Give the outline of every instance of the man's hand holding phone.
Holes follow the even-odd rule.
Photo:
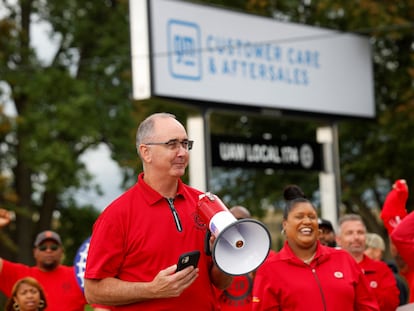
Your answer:
[[[195,268],[197,268],[199,259],[200,257],[200,251],[196,250],[194,251],[193,251],[181,254],[178,260],[177,264],[177,268],[176,272],[180,271],[186,268],[187,267],[192,266]]]

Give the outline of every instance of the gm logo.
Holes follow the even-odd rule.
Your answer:
[[[193,23],[176,20],[169,20],[167,28],[168,39],[169,63],[169,67],[170,73],[174,78],[194,80],[200,80],[202,67],[201,64],[201,40],[200,29],[198,25]]]

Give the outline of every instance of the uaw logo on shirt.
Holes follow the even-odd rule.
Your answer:
[[[167,29],[168,37],[169,65],[169,70],[172,77],[179,79],[196,80],[200,80],[202,76],[201,52],[201,32],[199,26],[194,23],[172,19],[168,21]]]
[[[251,276],[247,274],[243,275],[235,276],[231,285],[227,289],[223,291],[219,298],[222,305],[230,306],[235,307],[249,306],[252,302],[252,298],[253,280]]]

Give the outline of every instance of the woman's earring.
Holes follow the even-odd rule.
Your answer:
[[[285,235],[286,232],[284,228],[281,230],[281,234],[284,235]]]
[[[39,306],[38,307],[42,309],[43,307],[44,309],[45,303],[43,299],[42,298],[39,302]]]
[[[20,308],[17,302],[16,301],[13,305],[13,309],[16,311],[19,311],[20,309]]]

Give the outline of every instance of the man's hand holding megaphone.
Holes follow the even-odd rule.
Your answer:
[[[211,234],[209,241],[209,245],[214,262],[219,269],[225,273],[231,275],[240,275],[248,273],[258,268],[264,261],[269,253],[271,242],[269,233],[266,227],[259,221],[252,219],[245,219],[237,220],[217,196],[209,192],[200,195],[197,209],[201,219],[207,224]]]

